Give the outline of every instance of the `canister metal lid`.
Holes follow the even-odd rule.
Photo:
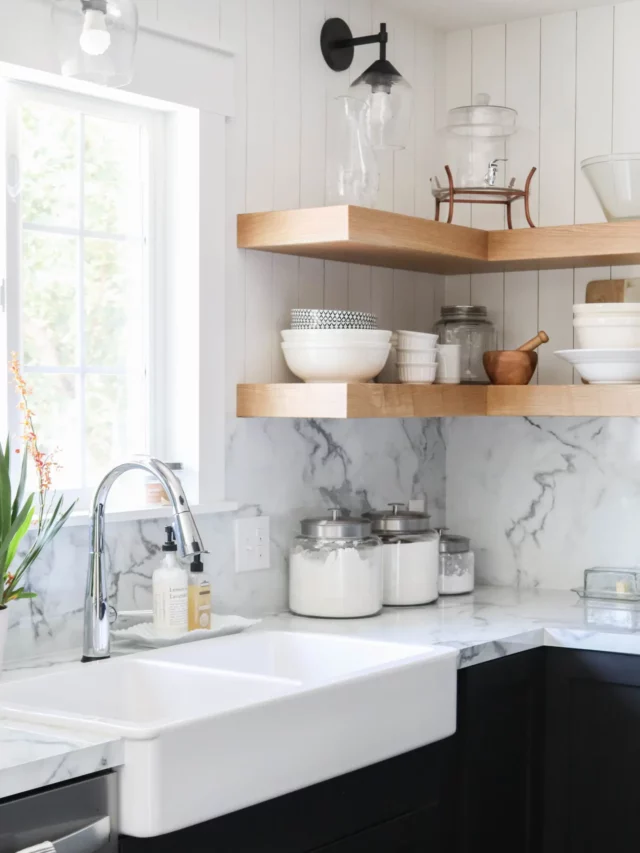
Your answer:
[[[351,517],[348,512],[339,508],[332,508],[328,517],[320,517],[301,520],[301,531],[304,536],[321,539],[333,539],[364,538],[371,535],[371,523],[368,519],[357,517]]]
[[[454,554],[465,553],[470,550],[470,539],[467,537],[446,533],[449,528],[441,528],[437,530],[440,534],[440,542],[439,549],[441,554]]]
[[[399,503],[390,503],[391,510],[366,512],[364,517],[371,520],[372,529],[375,534],[393,534],[425,532],[429,530],[429,516],[424,513],[416,512],[405,509],[405,504]]]
[[[487,307],[481,306],[462,305],[456,306],[450,305],[441,307],[441,315],[442,319],[487,319],[488,315]]]

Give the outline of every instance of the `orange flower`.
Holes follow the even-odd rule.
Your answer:
[[[20,398],[18,407],[23,416],[22,423],[24,430],[22,438],[35,464],[39,481],[39,491],[41,499],[41,515],[43,511],[43,496],[52,486],[52,472],[61,469],[55,459],[57,449],[47,455],[39,449],[37,435],[33,421],[35,413],[29,406],[28,398],[31,391],[22,375],[17,353],[12,352],[9,366],[14,378],[16,390]]]

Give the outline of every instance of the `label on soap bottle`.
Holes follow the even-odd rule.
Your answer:
[[[208,581],[204,580],[199,583],[191,583],[189,587],[188,618],[188,623],[189,631],[200,629],[208,630],[211,626],[211,587]]]

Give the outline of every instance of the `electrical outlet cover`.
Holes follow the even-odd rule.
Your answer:
[[[236,537],[236,572],[239,573],[256,571],[270,568],[270,530],[269,517],[265,516],[237,519],[235,529]]]

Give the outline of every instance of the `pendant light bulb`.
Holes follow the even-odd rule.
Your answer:
[[[87,8],[84,13],[84,22],[81,36],[80,37],[80,46],[85,53],[91,56],[101,56],[108,50],[111,44],[111,37],[106,25],[106,15],[102,10]]]
[[[370,110],[369,121],[372,139],[376,148],[382,147],[382,142],[385,126],[393,119],[393,110],[390,87],[382,86],[373,86],[370,101]]]

